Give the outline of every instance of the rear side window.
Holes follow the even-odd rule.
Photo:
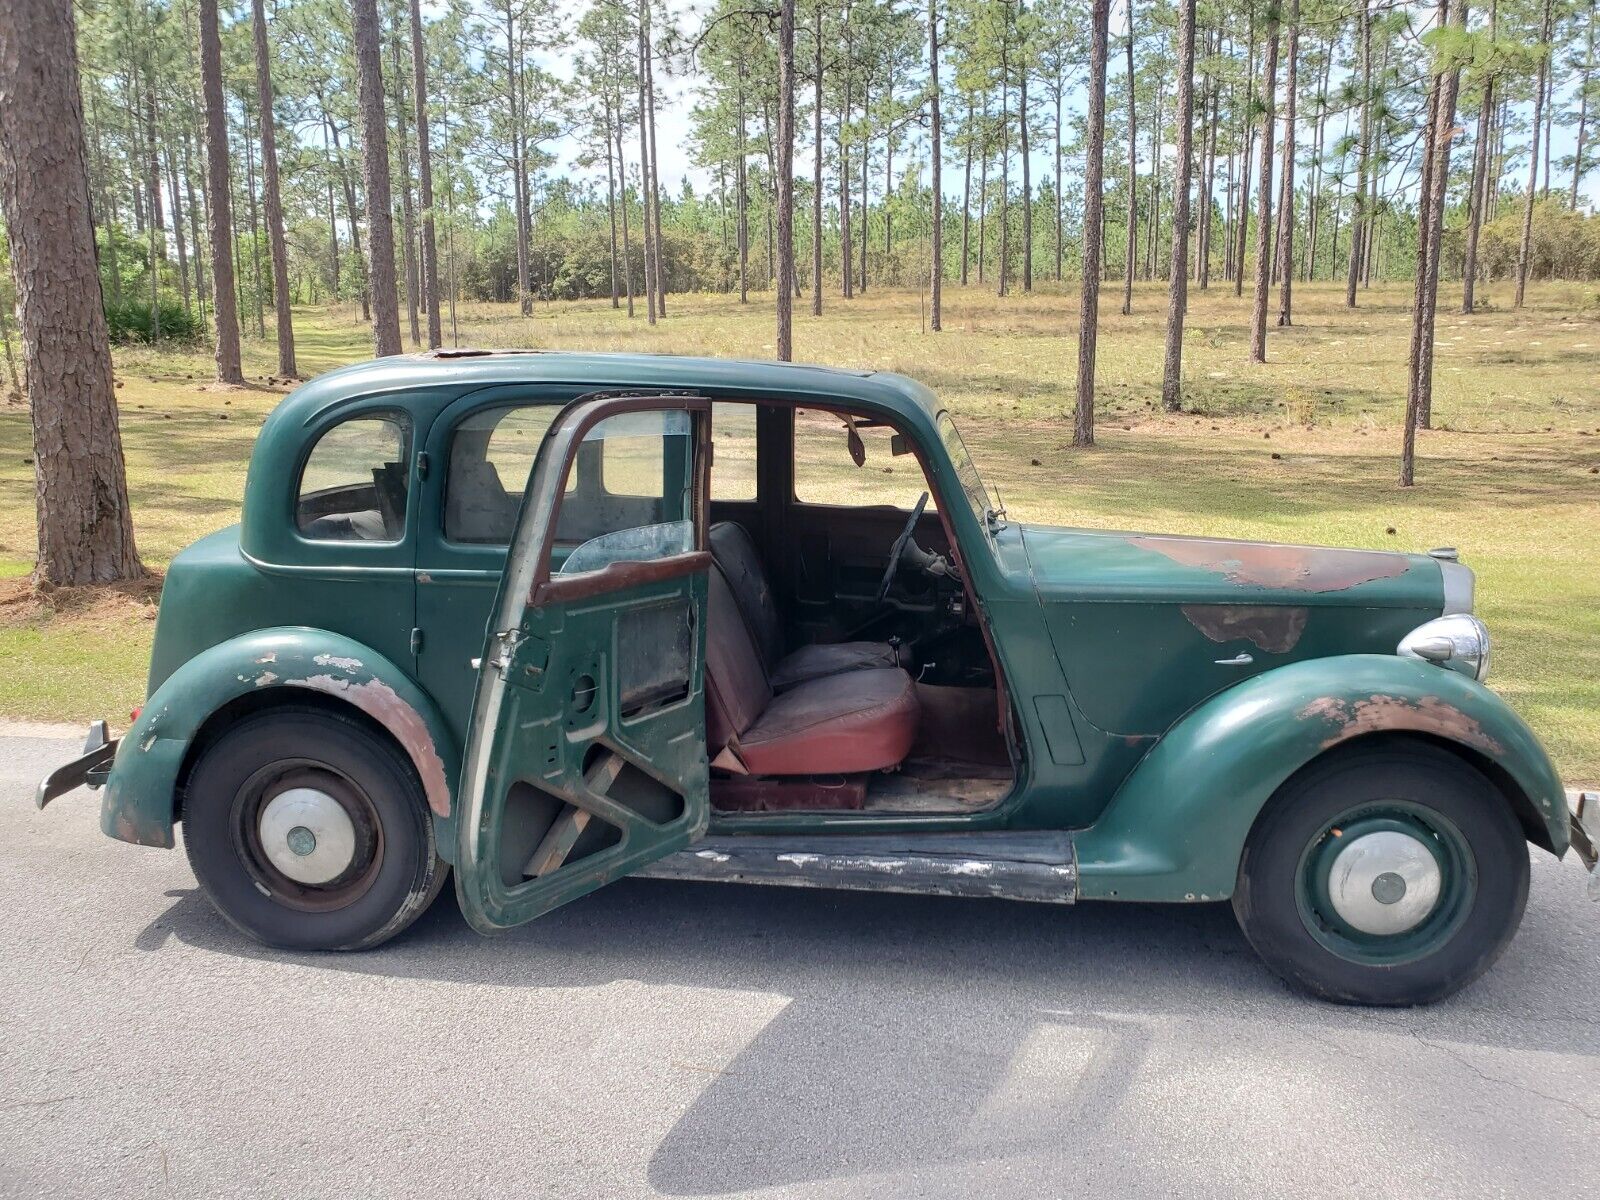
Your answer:
[[[549,404],[490,409],[470,415],[457,426],[452,437],[445,489],[444,535],[454,542],[508,545],[531,469],[547,432],[561,406]],[[568,493],[576,486],[576,472],[568,481]]]
[[[409,425],[399,416],[354,417],[324,432],[313,448],[302,471],[296,502],[296,523],[302,535],[315,540],[385,542],[399,541],[404,535],[409,475]]]

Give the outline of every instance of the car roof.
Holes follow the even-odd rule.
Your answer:
[[[464,393],[481,387],[525,383],[569,386],[589,390],[651,389],[693,390],[715,396],[776,396],[842,403],[856,402],[893,412],[919,423],[933,419],[942,407],[930,388],[897,373],[764,361],[652,354],[460,348],[394,356],[357,363],[322,374],[289,394],[279,405],[272,424],[283,430],[315,422],[331,409],[378,394],[443,389]]]

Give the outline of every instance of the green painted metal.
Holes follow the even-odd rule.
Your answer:
[[[194,543],[171,563],[159,613],[146,710],[121,746],[108,787],[104,827],[125,840],[171,846],[174,794],[196,730],[215,709],[254,691],[256,640],[289,639],[307,654],[357,658],[418,717],[443,766],[440,809],[450,811],[488,619],[506,560],[505,547],[451,545],[442,531],[450,437],[461,418],[508,402],[564,406],[592,391],[687,389],[716,400],[773,401],[845,408],[892,422],[916,445],[950,528],[1004,677],[1024,758],[1013,793],[995,808],[972,814],[772,814],[713,816],[717,833],[989,829],[1077,831],[1085,896],[1177,900],[1230,894],[1241,845],[1257,812],[1278,785],[1342,729],[1416,728],[1426,714],[1433,734],[1482,755],[1537,816],[1542,844],[1559,853],[1567,845],[1566,807],[1547,757],[1523,724],[1490,691],[1451,672],[1394,657],[1398,639],[1444,607],[1439,564],[1420,556],[987,523],[969,502],[939,431],[940,402],[925,386],[897,376],[775,364],[665,357],[526,353],[457,358],[395,357],[329,372],[288,395],[263,424],[251,463],[240,524]],[[316,439],[343,419],[376,412],[404,415],[413,449],[404,537],[395,543],[316,543],[296,533],[293,512],[301,465]]]
[[[1423,662],[1379,655],[1347,655],[1296,663],[1262,675],[1212,698],[1166,734],[1116,793],[1099,821],[1077,837],[1082,897],[1168,902],[1215,900],[1231,897],[1244,844],[1261,808],[1290,776],[1323,752],[1358,738],[1396,732],[1422,735],[1463,749],[1503,771],[1557,856],[1565,852],[1570,832],[1565,795],[1552,763],[1526,724],[1498,697],[1478,683]]]
[[[196,737],[211,715],[238,701],[253,705],[324,696],[364,714],[391,732],[412,762],[435,817],[439,844],[447,855],[454,838],[450,798],[460,766],[457,742],[433,702],[400,667],[367,645],[328,630],[305,627],[264,628],[208,647],[170,674],[148,699],[129,731],[121,738],[102,801],[102,827],[108,835],[139,844],[173,847],[178,789],[196,746]]]

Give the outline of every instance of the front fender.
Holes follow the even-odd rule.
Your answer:
[[[447,824],[451,815],[452,789],[459,773],[459,750],[434,703],[402,669],[370,648],[345,636],[309,627],[289,627],[256,631],[218,644],[195,656],[168,677],[143,706],[139,716],[120,742],[105,789],[101,826],[106,835],[136,844],[173,847],[178,785],[200,730],[211,716],[233,701],[269,689],[297,689],[335,697],[369,716],[390,732],[413,763],[436,821]],[[441,828],[440,846],[453,846],[453,831]]]
[[[1553,764],[1531,730],[1499,697],[1474,680],[1424,662],[1385,655],[1353,655],[1307,660],[1264,673],[1207,700],[1170,729],[1123,783],[1096,824],[1076,838],[1082,897],[1167,902],[1227,899],[1232,893],[1244,845],[1259,811],[1286,780],[1321,753],[1356,738],[1389,731],[1420,733],[1462,746],[1500,767],[1548,833],[1547,847],[1560,856],[1571,837],[1565,795]]]

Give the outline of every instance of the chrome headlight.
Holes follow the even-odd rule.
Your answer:
[[[1455,613],[1431,620],[1411,631],[1398,645],[1397,652],[1400,656],[1424,660],[1459,672],[1480,681],[1487,677],[1491,655],[1490,639],[1486,626],[1477,617],[1464,613]]]

